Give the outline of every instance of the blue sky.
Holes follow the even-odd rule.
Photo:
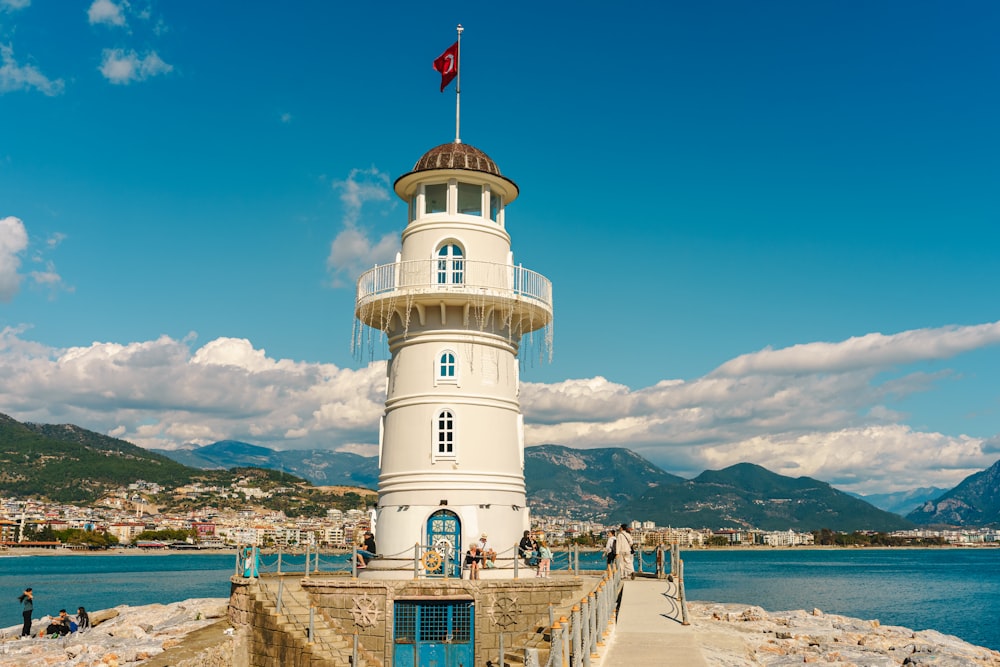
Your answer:
[[[596,4],[413,7],[331,3],[240,3],[0,0],[0,411],[26,421],[76,424],[154,448],[234,438],[278,448],[319,446],[373,454],[384,386],[383,367],[351,353],[354,280],[361,271],[394,256],[406,214],[390,187],[427,149],[454,139],[454,87],[441,95],[431,63],[462,25],[462,140],[486,151],[522,190],[507,217],[516,261],[551,278],[555,291],[555,343],[552,364],[526,354],[522,399],[529,443],[629,447],[678,475],[750,460],[786,475],[809,475],[861,493],[950,485],[1000,459],[1000,260],[1000,59],[995,46],[1000,10],[994,3],[830,2]]]

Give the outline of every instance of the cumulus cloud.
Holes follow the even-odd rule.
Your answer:
[[[377,238],[372,238],[372,232],[360,224],[362,210],[365,205],[373,203],[392,203],[391,187],[388,175],[373,167],[367,170],[353,169],[346,180],[333,182],[333,189],[340,191],[340,199],[344,208],[343,228],[332,241],[327,261],[327,267],[332,276],[332,284],[336,287],[351,285],[359,274],[377,264],[393,262],[400,243],[398,231],[386,233]]]
[[[36,67],[30,64],[20,65],[15,58],[12,46],[0,44],[0,94],[9,92],[34,89],[48,96],[55,96],[61,94],[64,89],[64,82],[60,79],[53,80],[48,78]]]
[[[20,254],[27,248],[28,238],[26,230],[22,221],[16,217],[8,216],[0,220],[0,302],[9,302],[17,292],[23,277],[18,273],[21,263]]]
[[[73,423],[153,448],[174,448],[189,442],[204,444],[231,437],[277,448],[350,446],[352,452],[365,447],[370,455],[375,453],[379,420],[384,402],[385,372],[384,361],[358,370],[342,369],[332,365],[271,358],[244,339],[219,338],[193,350],[190,342],[167,338],[124,344],[105,342],[64,349],[48,348],[23,339],[24,329],[6,327],[0,331],[0,405],[20,419],[46,423]]]
[[[104,77],[113,84],[120,85],[127,85],[133,82],[142,81],[154,76],[172,71],[173,67],[162,60],[157,53],[153,51],[140,58],[136,51],[120,49],[105,49],[99,69]]]
[[[32,285],[46,289],[52,298],[60,291],[73,291],[72,287],[65,284],[61,275],[57,272],[54,262],[46,257],[46,253],[51,252],[66,236],[57,233],[47,239],[42,248],[37,248],[31,257],[31,261],[43,267],[23,274],[20,270],[22,263],[21,257],[30,247],[31,243],[23,221],[12,216],[0,219],[0,302],[9,302],[17,293],[26,276]]]
[[[820,344],[759,353],[769,364],[746,363],[754,354],[740,356],[703,377],[690,380],[668,379],[636,390],[601,377],[521,385],[521,403],[525,416],[527,445],[553,443],[582,448],[626,446],[671,472],[687,476],[749,460],[788,476],[809,476],[861,493],[899,491],[930,485],[947,487],[996,462],[1000,439],[921,431],[904,423],[905,416],[887,406],[888,399],[933,390],[947,374],[905,373],[908,360],[948,359],[957,353],[993,344],[994,324],[917,330],[878,338],[867,363],[832,362],[870,337]],[[72,423],[116,435],[146,447],[173,448],[189,442],[207,443],[232,437],[277,448],[325,447],[373,455],[385,396],[385,363],[379,361],[358,369],[272,357],[246,339],[218,338],[197,347],[195,336],[120,344],[107,342],[65,349],[53,349],[27,340],[24,328],[0,330],[0,403],[18,419],[47,423]],[[821,350],[825,361],[808,362],[801,357],[803,348]],[[890,382],[881,382],[881,374],[889,367],[901,375]],[[775,363],[789,354],[795,362]]]
[[[87,12],[90,25],[103,24],[121,27],[126,25],[125,15],[123,9],[128,5],[127,1],[117,4],[111,0],[94,0]]]

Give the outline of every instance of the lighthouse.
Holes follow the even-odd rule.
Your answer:
[[[517,541],[530,526],[524,479],[524,425],[519,400],[521,348],[531,341],[543,354],[551,349],[553,306],[550,280],[514,262],[506,216],[508,206],[518,197],[519,189],[483,151],[457,140],[428,150],[394,185],[395,192],[407,205],[408,216],[396,262],[367,270],[357,281],[356,321],[387,341],[389,352],[385,408],[379,428],[379,478],[376,537],[380,557],[371,561],[363,577],[406,578],[414,576],[414,563],[423,576],[460,576],[462,554],[483,535],[497,554],[496,567],[481,569],[481,577],[512,577]]]

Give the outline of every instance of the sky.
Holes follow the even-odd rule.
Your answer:
[[[747,460],[784,475],[813,477],[855,493],[885,493],[935,485],[946,489],[1000,459],[1000,223],[1000,5],[992,2],[864,2],[562,3],[391,3],[0,0],[0,411],[22,421],[75,424],[155,449],[235,439],[278,449],[319,447],[375,455],[384,397],[386,349],[352,350],[354,284],[361,271],[394,258],[407,212],[390,187],[426,150],[455,138],[455,84],[442,93],[431,62],[454,41],[462,23],[460,138],[490,155],[522,192],[505,214],[516,261],[552,280],[556,305],[552,362],[525,340],[521,392],[527,444],[628,448],[685,478]]]

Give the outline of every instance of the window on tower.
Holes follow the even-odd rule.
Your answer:
[[[435,458],[455,458],[456,454],[455,447],[455,420],[454,415],[451,411],[446,409],[439,412],[436,422],[436,445]]]
[[[437,253],[437,284],[460,284],[464,283],[464,262],[463,253],[461,247],[455,244],[448,244],[441,247]]]
[[[457,184],[458,196],[458,213],[478,216],[482,216],[482,186],[460,182]]]
[[[442,213],[447,212],[447,200],[448,188],[447,184],[429,184],[424,186],[425,204],[425,214]]]
[[[490,198],[490,220],[497,222],[501,204],[501,197],[495,193],[491,192],[489,196]]]
[[[445,350],[440,354],[437,367],[437,379],[439,383],[457,383],[458,379],[457,356],[452,350]]]

